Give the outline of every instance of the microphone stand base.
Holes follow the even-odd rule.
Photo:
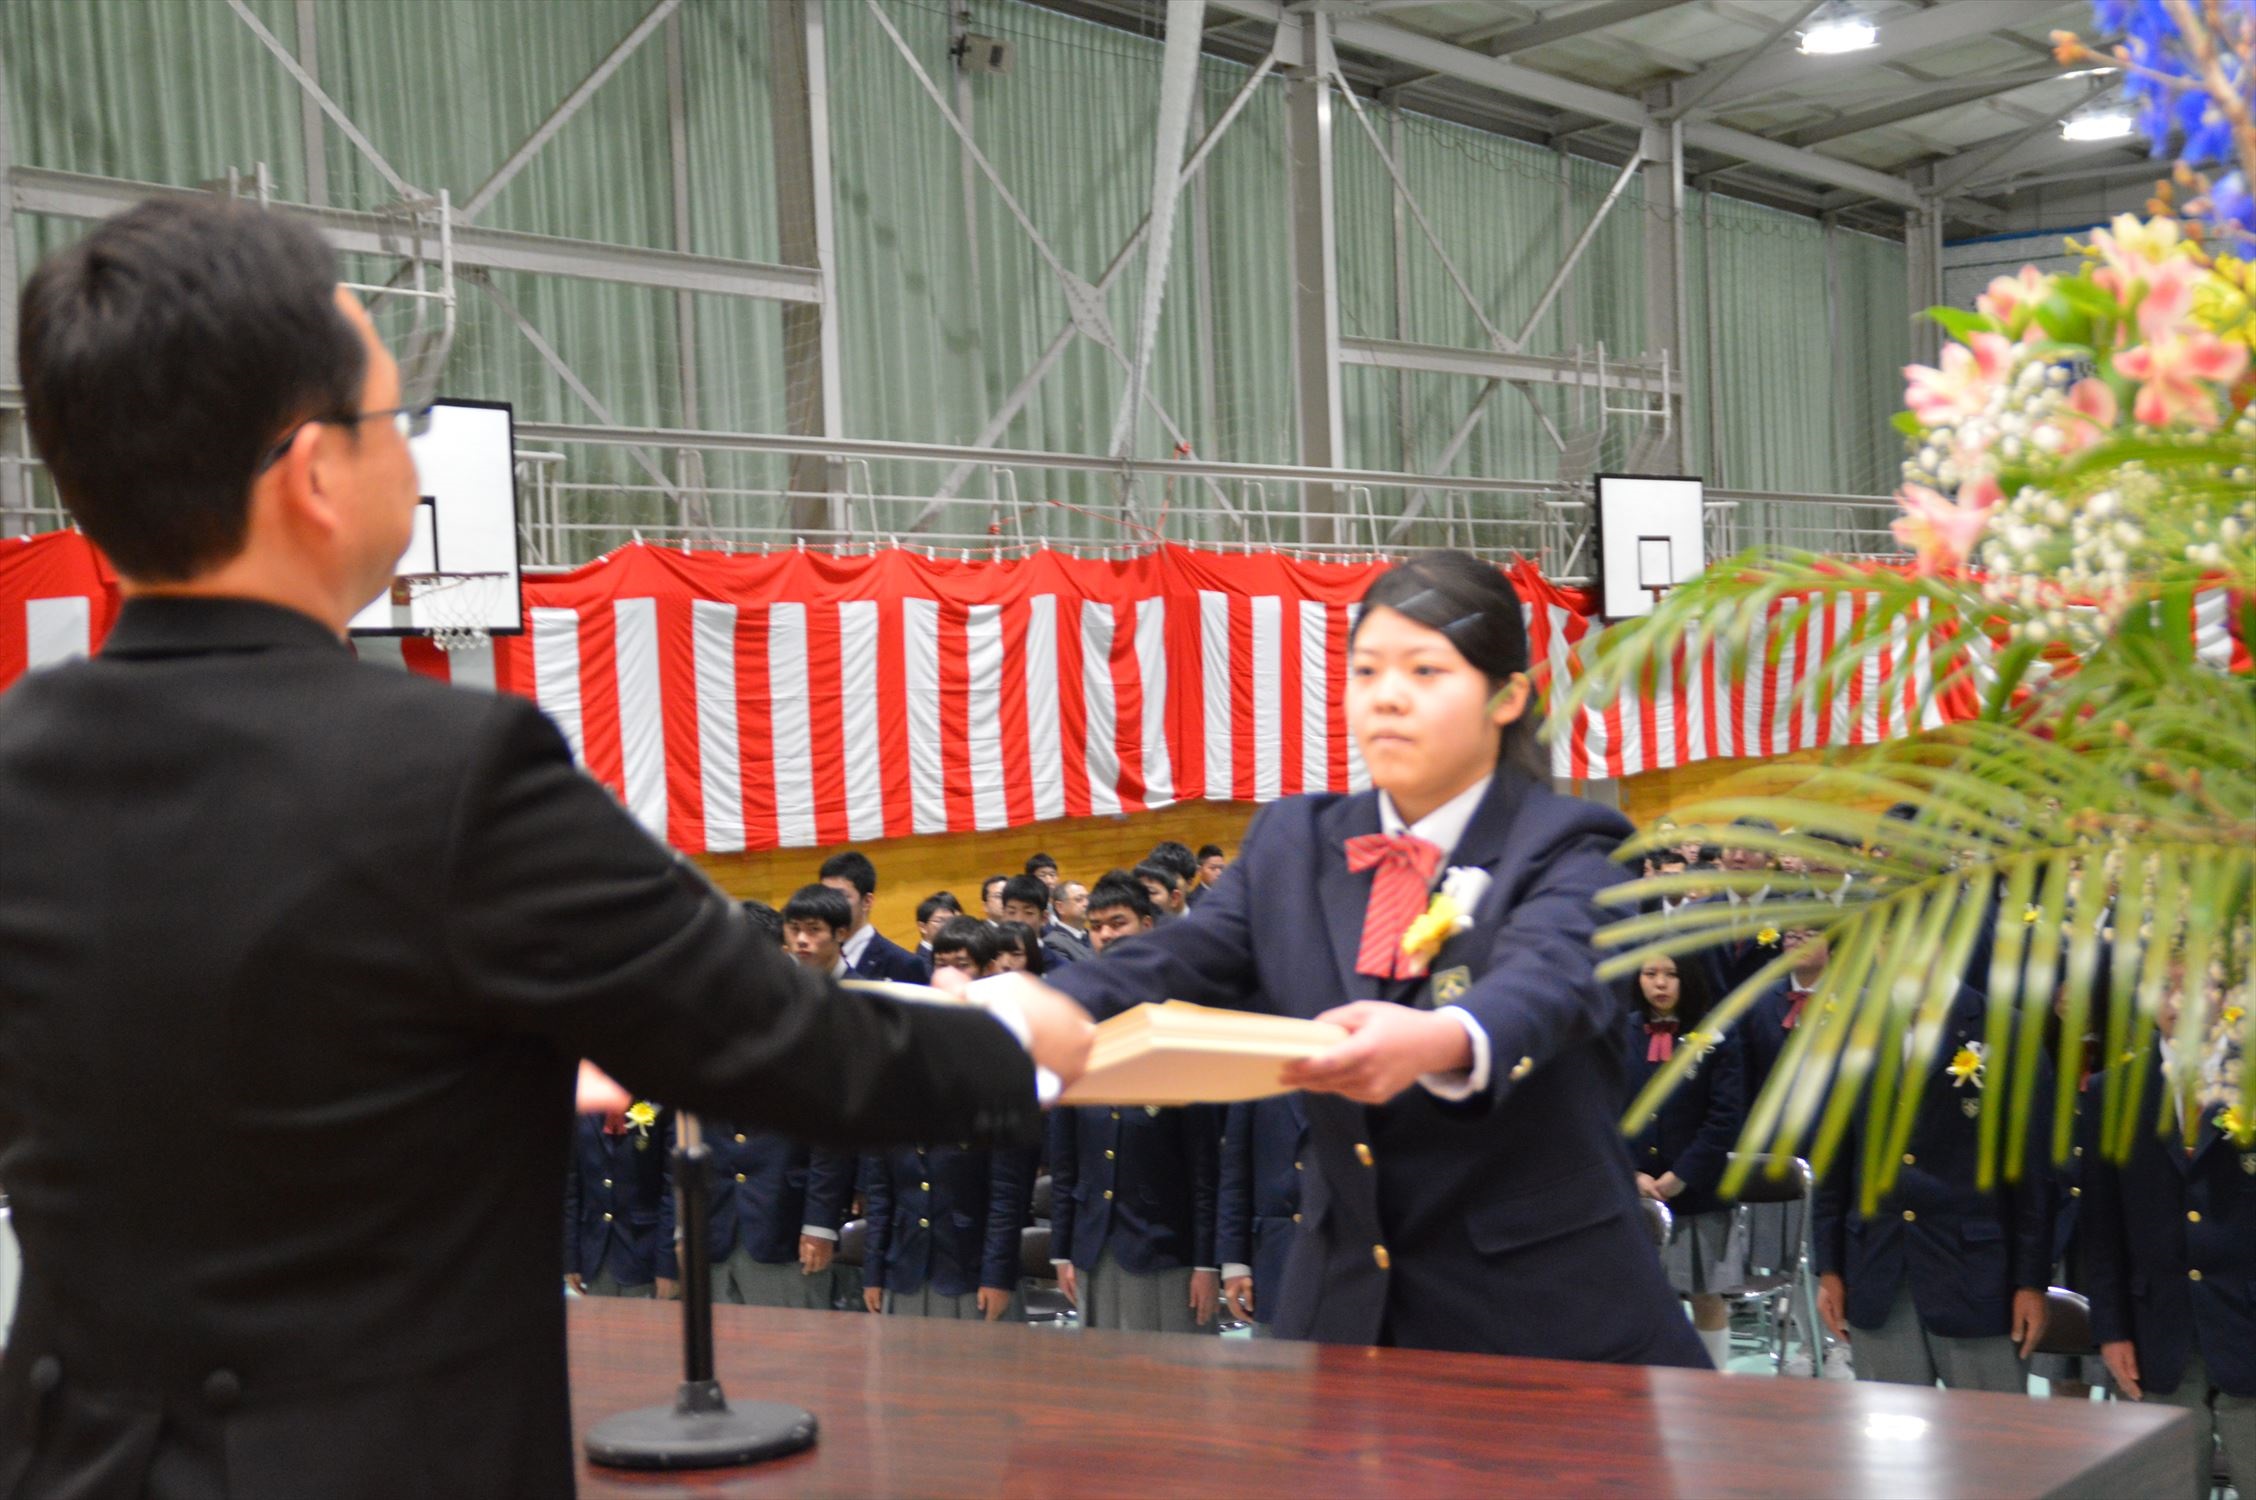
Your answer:
[[[742,1466],[784,1457],[814,1446],[819,1425],[811,1411],[786,1403],[759,1401],[730,1405],[716,1381],[684,1382],[674,1403],[617,1413],[594,1426],[584,1443],[590,1463],[606,1467],[643,1470],[679,1470]]]

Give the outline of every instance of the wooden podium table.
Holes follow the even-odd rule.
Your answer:
[[[1924,1496],[2181,1496],[2193,1489],[2187,1415],[2169,1408],[1543,1361],[1163,1335],[1100,1333],[726,1306],[714,1309],[718,1372],[731,1398],[792,1400],[816,1412],[822,1433],[814,1450],[760,1468],[703,1475],[636,1475],[581,1467],[582,1496],[921,1496],[1250,1495],[1279,1500],[1345,1495]],[[670,1400],[681,1371],[679,1306],[605,1299],[570,1301],[572,1394],[577,1433],[613,1411]]]

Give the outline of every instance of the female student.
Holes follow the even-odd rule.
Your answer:
[[[1365,794],[1305,796],[1270,804],[1250,825],[1238,857],[1194,913],[1047,979],[1100,1014],[1167,997],[1329,1019],[1351,1034],[1328,1054],[1287,1068],[1283,1083],[1309,1092],[1301,1226],[1278,1302],[1280,1335],[1322,1341],[1703,1367],[1709,1363],[1654,1255],[1637,1204],[1628,1153],[1614,1123],[1622,1086],[1620,997],[1594,978],[1591,933],[1606,917],[1592,898],[1625,876],[1608,858],[1629,827],[1616,813],[1551,792],[1537,744],[1521,603],[1498,571],[1464,554],[1437,552],[1388,570],[1366,592],[1349,649],[1345,713],[1375,787]],[[1453,899],[1462,921],[1431,903],[1438,891]]]
[[[1690,1301],[1694,1326],[1715,1365],[1722,1369],[1728,1357],[1728,1310],[1722,1296],[1746,1280],[1745,1218],[1715,1195],[1730,1152],[1745,1120],[1744,1068],[1737,1032],[1715,1039],[1699,1031],[1712,1003],[1704,964],[1663,957],[1651,959],[1630,983],[1630,1014],[1623,1029],[1626,1106],[1682,1046],[1706,1049],[1685,1079],[1629,1144],[1639,1193],[1667,1204],[1673,1213],[1672,1233],[1662,1257],[1671,1286]]]

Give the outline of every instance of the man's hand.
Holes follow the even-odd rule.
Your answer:
[[[577,1293],[585,1294],[585,1284],[582,1275],[578,1273],[566,1272],[564,1279],[567,1287]]]
[[[1197,1326],[1204,1327],[1214,1321],[1220,1302],[1220,1275],[1213,1270],[1197,1269],[1190,1280],[1188,1304],[1195,1315]]]
[[[2015,1341],[2021,1357],[2025,1359],[2031,1355],[2044,1336],[2049,1316],[2045,1290],[2036,1288],[2018,1288],[2013,1295],[2011,1335]]]
[[[679,1295],[679,1280],[662,1277],[656,1277],[654,1290],[656,1299],[662,1301],[676,1300]]]
[[[1315,1058],[1287,1063],[1279,1079],[1287,1088],[1339,1094],[1368,1106],[1386,1103],[1426,1075],[1462,1072],[1473,1066],[1472,1041],[1462,1025],[1451,1016],[1382,1001],[1359,1001],[1325,1012],[1316,1019],[1345,1027],[1351,1034],[1337,1046]]]
[[[1070,1261],[1056,1263],[1054,1267],[1061,1292],[1077,1310],[1080,1306],[1077,1269]]]
[[[2121,1391],[2131,1400],[2143,1400],[2138,1359],[2133,1341],[2128,1339],[2105,1342],[2101,1346],[2101,1355],[2106,1366]]]
[[[1826,1273],[1820,1277],[1817,1295],[1817,1308],[1820,1319],[1832,1334],[1845,1342],[1852,1338],[1845,1320],[1845,1281],[1839,1273]]]
[[[1658,1200],[1661,1196],[1657,1180],[1647,1173],[1637,1172],[1635,1176],[1636,1186],[1640,1196],[1644,1198]]]
[[[803,1274],[812,1275],[828,1270],[831,1266],[836,1247],[834,1241],[817,1236],[802,1234],[799,1240],[799,1262]]]
[[[1007,997],[1016,1003],[1028,1027],[1031,1058],[1038,1067],[1049,1069],[1059,1080],[1061,1088],[1071,1086],[1085,1071],[1095,1028],[1086,1010],[1076,1001],[1025,973],[1010,973],[981,981],[980,998]]]
[[[877,1286],[865,1286],[862,1295],[866,1310],[871,1313],[881,1313],[883,1309],[884,1290]]]
[[[1223,1293],[1224,1299],[1238,1318],[1247,1322],[1254,1322],[1253,1282],[1251,1277],[1231,1277],[1223,1283]]]
[[[1008,1289],[980,1286],[976,1294],[978,1308],[987,1322],[1000,1321],[1011,1308],[1013,1293]]]
[[[1671,1171],[1662,1175],[1656,1182],[1656,1195],[1664,1201],[1672,1200],[1684,1193],[1686,1184]]]

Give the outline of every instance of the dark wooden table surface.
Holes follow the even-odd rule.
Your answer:
[[[2184,1495],[2193,1487],[2186,1414],[2158,1407],[1404,1351],[959,1323],[723,1306],[715,1311],[718,1372],[731,1398],[793,1400],[818,1414],[822,1437],[813,1451],[754,1469],[699,1475],[635,1475],[582,1467],[582,1496],[1037,1496],[1237,1494],[1293,1500],[1339,1495],[1941,1496]],[[569,1306],[576,1430],[621,1409],[669,1401],[679,1377],[679,1308],[646,1302],[575,1298]]]

